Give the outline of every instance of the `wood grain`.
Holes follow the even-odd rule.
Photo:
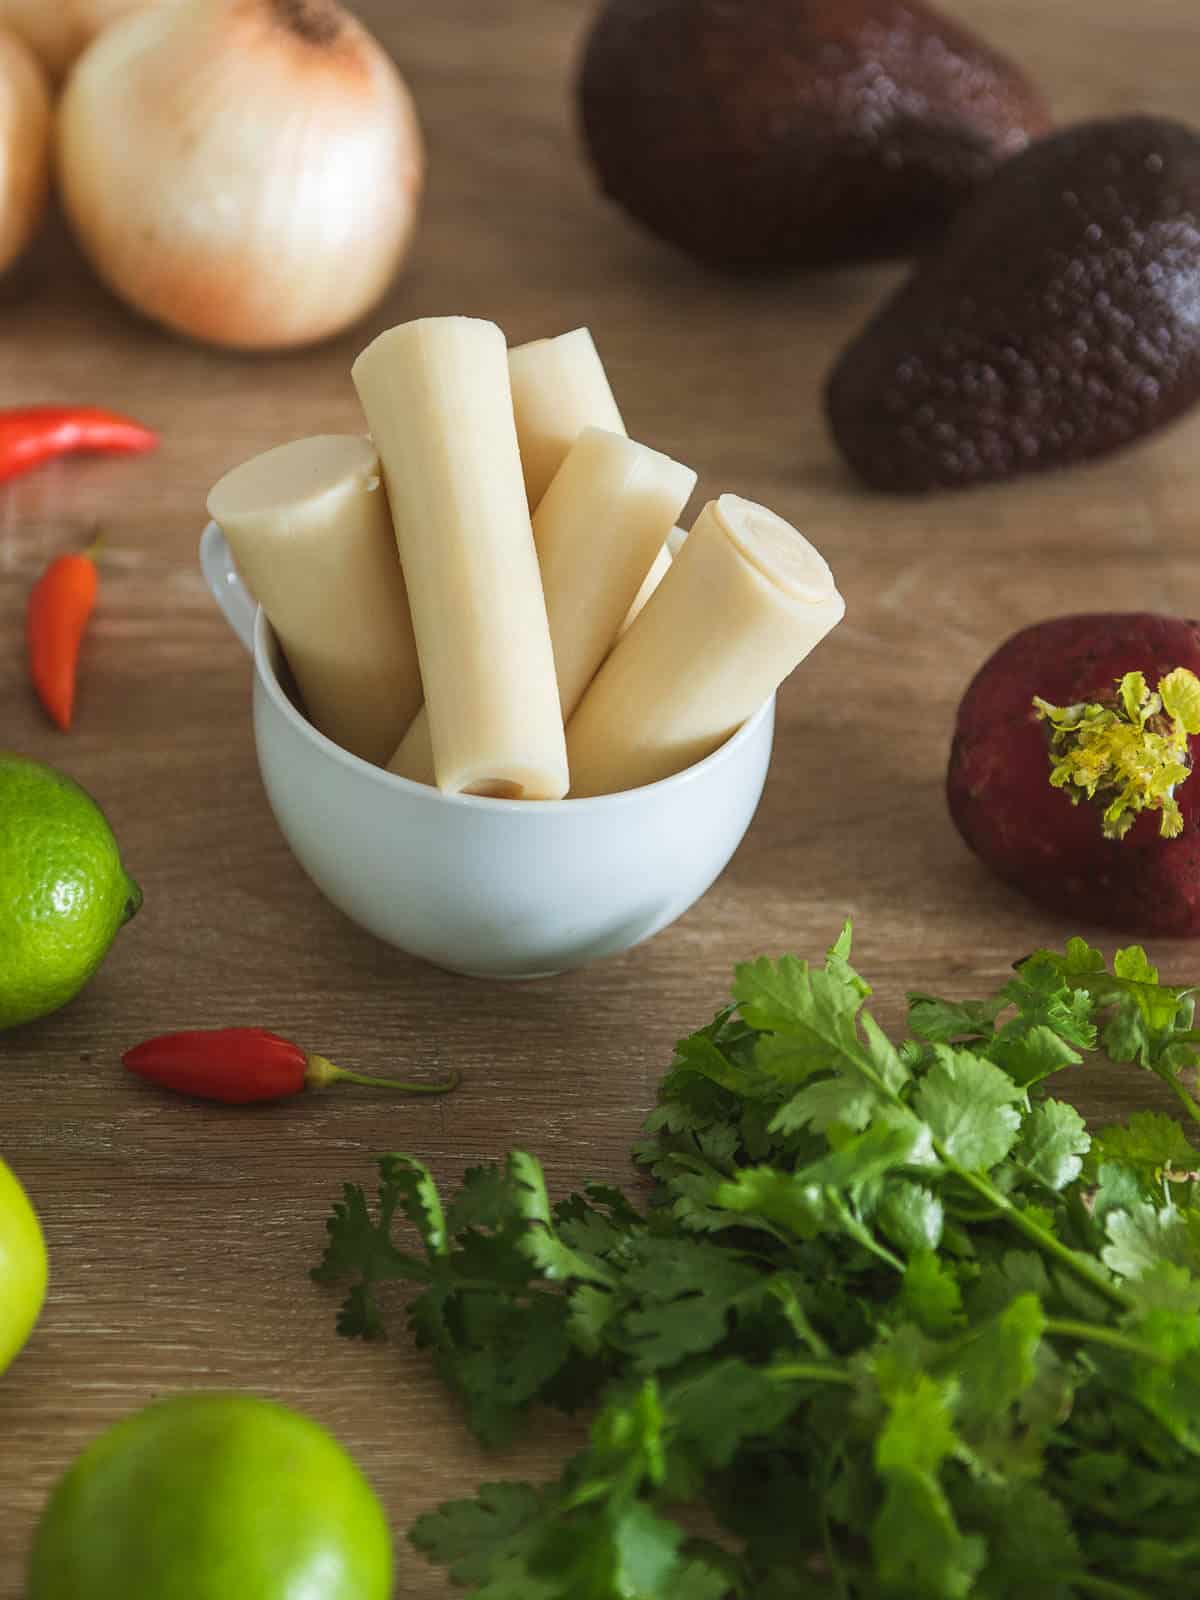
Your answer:
[[[819,952],[849,913],[886,1015],[897,1019],[905,986],[976,992],[1024,950],[1072,932],[993,883],[963,849],[944,815],[941,787],[953,709],[970,673],[1012,629],[1064,609],[1192,607],[1200,475],[1195,422],[1102,467],[965,497],[903,504],[858,493],[840,469],[819,415],[818,386],[836,351],[897,275],[891,266],[743,286],[710,277],[647,239],[596,195],[573,136],[570,67],[589,8],[575,0],[528,0],[516,9],[455,0],[399,9],[377,0],[361,8],[402,62],[423,111],[430,149],[430,193],[413,265],[369,324],[315,352],[243,359],[178,343],[129,316],[97,287],[58,227],[2,293],[0,404],[77,399],[114,404],[164,429],[162,452],[143,463],[72,463],[23,480],[0,496],[0,744],[64,766],[106,806],[147,902],[86,994],[61,1015],[0,1039],[0,1150],[25,1180],[44,1218],[53,1260],[53,1292],[37,1336],[0,1386],[0,1597],[16,1600],[32,1526],[50,1483],[99,1428],[155,1396],[195,1386],[252,1388],[308,1410],[343,1438],[377,1483],[398,1533],[398,1594],[445,1593],[400,1537],[415,1513],[489,1475],[553,1470],[568,1430],[539,1418],[528,1443],[503,1462],[484,1462],[425,1363],[403,1342],[365,1349],[333,1337],[333,1301],[307,1281],[330,1200],[343,1179],[368,1177],[372,1151],[400,1147],[425,1155],[444,1179],[515,1144],[540,1152],[558,1189],[590,1177],[625,1180],[627,1151],[673,1043],[721,1002],[733,962],[761,951]],[[700,470],[702,496],[728,488],[764,501],[805,527],[829,556],[848,601],[848,619],[785,691],[775,762],[759,818],[729,871],[696,909],[644,949],[565,978],[509,987],[452,978],[378,945],[331,910],[295,865],[273,826],[257,777],[248,716],[249,664],[202,589],[194,559],[207,487],[231,463],[292,435],[359,426],[349,362],[369,336],[396,319],[450,311],[495,317],[516,341],[589,323],[633,433]],[[959,0],[953,9],[1031,65],[1064,118],[1135,108],[1192,114],[1200,28],[1193,0]],[[150,1032],[221,1022],[270,1024],[352,1066],[466,1072],[467,1087],[446,1104],[327,1099],[237,1114],[160,1098],[121,1076],[119,1052]],[[58,737],[35,710],[24,676],[21,615],[29,585],[51,554],[83,544],[98,525],[107,535],[102,601],[90,636],[76,733]],[[1079,1084],[1078,1103],[1100,1120],[1158,1098],[1147,1083],[1112,1071]],[[1195,976],[1199,955],[1183,945],[1157,949],[1168,975]]]

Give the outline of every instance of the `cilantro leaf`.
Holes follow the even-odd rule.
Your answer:
[[[770,1094],[774,1087],[773,1079],[752,1063],[744,1064],[722,1049],[711,1035],[702,1033],[680,1042],[676,1048],[675,1071],[679,1073],[687,1072],[731,1094],[752,1099]]]
[[[445,1566],[451,1579],[458,1585],[485,1584],[499,1562],[523,1554],[546,1504],[545,1494],[526,1483],[499,1482],[481,1484],[474,1499],[449,1502],[417,1519],[408,1533],[410,1543],[432,1561]]]
[[[1092,1215],[1096,1223],[1104,1229],[1109,1213],[1132,1210],[1143,1196],[1144,1187],[1137,1172],[1122,1164],[1106,1161],[1099,1166],[1097,1186],[1093,1198]]]
[[[1068,1044],[1081,1050],[1094,1049],[1097,1036],[1094,1014],[1095,998],[1090,987],[1073,983],[1061,960],[1048,951],[1040,951],[1020,963],[1014,976],[1001,992],[1005,1000],[1016,1008],[1016,1015],[1007,1022],[1001,1032],[1003,1037],[1014,1038],[1032,1029],[1045,1027]]]
[[[987,1555],[983,1539],[960,1532],[943,1490],[934,1475],[898,1465],[887,1474],[887,1486],[883,1506],[873,1524],[870,1535],[882,1594],[905,1600],[967,1600]]]
[[[1159,972],[1150,962],[1143,948],[1134,946],[1115,951],[1112,962],[1112,969],[1115,977],[1133,983],[1145,984],[1153,986],[1159,984]]]
[[[1071,985],[1090,998],[1102,1024],[1100,1039],[1109,1058],[1119,1063],[1136,1062],[1177,1087],[1180,1069],[1197,1065],[1198,1055],[1191,1034],[1194,1011],[1194,990],[1161,985],[1158,972],[1138,946],[1117,953],[1111,975],[1106,969],[1102,955],[1073,940],[1064,958],[1042,950],[1035,959],[1056,968]]]
[[[1047,1490],[1027,1480],[1001,1482],[981,1476],[964,1479],[956,1488],[954,1506],[972,1531],[983,1535],[987,1545],[987,1560],[975,1587],[980,1600],[1070,1600],[1077,1592],[1071,1581],[1082,1569],[1079,1547],[1065,1506]]]
[[[970,1297],[970,1306],[974,1318],[981,1320],[995,1314],[1021,1295],[1032,1294],[1044,1302],[1052,1297],[1052,1289],[1049,1274],[1041,1257],[1030,1251],[1006,1250],[1000,1257],[989,1262],[979,1275]]]
[[[1037,1377],[1036,1358],[1048,1323],[1040,1297],[1032,1292],[1018,1295],[995,1317],[964,1342],[955,1368],[959,1387],[956,1414],[960,1428],[970,1435],[1003,1421],[1005,1412],[1025,1394]]]
[[[1029,1173],[1048,1188],[1056,1192],[1065,1188],[1081,1174],[1084,1157],[1091,1148],[1091,1141],[1082,1118],[1074,1108],[1062,1102],[1047,1100],[1034,1107],[1024,1120],[1014,1156]]]
[[[673,1386],[670,1393],[671,1410],[678,1418],[678,1439],[687,1444],[707,1467],[727,1467],[745,1439],[772,1433],[797,1407],[793,1391],[767,1373],[733,1357],[717,1363]]]
[[[446,1220],[437,1186],[427,1167],[413,1157],[399,1154],[389,1154],[380,1158],[379,1167],[383,1189],[396,1198],[420,1236],[428,1256],[432,1262],[448,1252],[448,1240]]]
[[[1195,1318],[1200,1328],[1200,1281],[1183,1267],[1171,1261],[1163,1260],[1141,1272],[1136,1282],[1135,1300],[1140,1314],[1164,1309],[1188,1319]]]
[[[937,1250],[942,1240],[945,1216],[944,1204],[939,1196],[929,1187],[904,1178],[889,1180],[876,1215],[881,1230],[899,1249],[910,1254]]]
[[[350,1288],[338,1314],[337,1331],[345,1337],[379,1338],[385,1329],[374,1286],[391,1280],[427,1281],[428,1273],[423,1263],[395,1247],[390,1238],[391,1221],[401,1195],[398,1188],[385,1171],[379,1192],[379,1220],[372,1219],[365,1192],[360,1185],[347,1183],[326,1224],[327,1242],[321,1262],[309,1274],[316,1283],[333,1283],[351,1275],[357,1279]]]
[[[701,1558],[694,1557],[682,1563],[672,1575],[671,1600],[728,1600],[732,1589],[729,1572]]]
[[[674,1580],[679,1568],[679,1551],[684,1537],[678,1524],[658,1516],[645,1502],[637,1501],[609,1520],[603,1531],[602,1560],[612,1568],[604,1574],[615,1595],[659,1594]],[[591,1551],[586,1545],[578,1566],[584,1570],[596,1562],[595,1546]],[[578,1585],[573,1583],[569,1592],[578,1593]]]
[[[917,1038],[933,1043],[947,1044],[988,1039],[994,1034],[996,1019],[1005,1004],[1001,998],[984,1001],[947,1001],[921,992],[909,992],[909,1027]]]
[[[938,1471],[957,1446],[947,1398],[939,1385],[923,1374],[913,1385],[890,1398],[888,1417],[875,1446],[875,1465],[885,1485],[884,1502],[871,1528],[871,1541],[882,1593],[911,1600],[966,1600],[985,1559],[986,1547],[980,1538],[962,1533],[938,1478]]]
[[[723,1341],[740,1299],[758,1291],[760,1280],[758,1270],[735,1255],[703,1240],[669,1241],[647,1238],[639,1242],[635,1256],[628,1261],[622,1287],[633,1303],[622,1313],[621,1340],[634,1368],[642,1374],[674,1367],[687,1357],[711,1350]]]
[[[877,1081],[893,1093],[903,1087],[909,1076],[895,1049],[866,1017],[867,1042],[860,1041],[858,1019],[868,988],[840,961],[823,970],[811,970],[807,964],[787,956],[775,963],[764,958],[735,968],[734,994],[744,1021],[770,1036],[759,1045],[774,1077],[797,1084],[835,1063],[843,1070],[864,1074],[872,1087]]]
[[[456,1237],[472,1229],[492,1227],[497,1216],[507,1208],[509,1193],[509,1178],[507,1168],[495,1162],[485,1166],[468,1169],[464,1174],[462,1185],[446,1210],[446,1228],[450,1235]]]
[[[568,1315],[568,1331],[572,1343],[586,1356],[598,1356],[603,1350],[619,1315],[620,1301],[613,1294],[585,1284],[575,1289],[571,1296]]]
[[[879,1102],[879,1097],[870,1086],[842,1078],[824,1078],[799,1091],[776,1112],[770,1125],[771,1132],[791,1133],[810,1125],[817,1133],[825,1133],[837,1123],[856,1131],[864,1130]]]
[[[1084,1059],[1078,1049],[1053,1027],[1042,1023],[1026,1024],[1018,1028],[1002,1030],[986,1049],[986,1057],[1000,1067],[1019,1086],[1027,1089],[1070,1066],[1077,1065]]]
[[[901,1291],[900,1303],[905,1313],[926,1333],[932,1336],[952,1335],[966,1323],[960,1287],[952,1268],[930,1249],[911,1256],[905,1271]]]
[[[1186,1216],[1174,1206],[1155,1207],[1148,1203],[1140,1201],[1127,1211],[1113,1211],[1106,1217],[1105,1230],[1110,1242],[1101,1252],[1104,1263],[1120,1277],[1138,1279],[1165,1261],[1193,1271],[1200,1270],[1200,1251]]]
[[[1149,1186],[1158,1188],[1166,1171],[1177,1171],[1185,1173],[1200,1167],[1200,1152],[1193,1147],[1180,1124],[1173,1119],[1154,1112],[1135,1112],[1122,1124],[1113,1124],[1099,1131],[1094,1137],[1094,1145],[1099,1159],[1135,1169]]]
[[[440,1375],[460,1394],[471,1430],[482,1443],[493,1448],[505,1445],[515,1436],[526,1411],[560,1373],[571,1354],[565,1304],[559,1297],[541,1294],[526,1298],[464,1290],[454,1293],[451,1308],[424,1296],[410,1307],[410,1322],[420,1345],[431,1350]]]
[[[953,1051],[943,1045],[935,1046],[936,1063],[920,1082],[914,1101],[915,1110],[926,1120],[935,1138],[951,1159],[968,1169],[987,1170],[1004,1160],[1014,1145],[1022,1120],[1013,1103],[1021,1099],[1021,1091],[999,1068],[965,1050]]]

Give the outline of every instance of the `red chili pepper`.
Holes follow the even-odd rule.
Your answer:
[[[51,563],[30,593],[27,610],[27,643],[31,677],[41,703],[55,723],[66,732],[71,726],[75,698],[77,667],[81,644],[98,592],[98,574],[91,547],[90,551],[60,556]]]
[[[124,454],[145,452],[154,449],[159,441],[155,432],[128,418],[100,408],[73,406],[35,406],[31,407],[0,409],[0,483],[13,478],[52,458],[79,452],[94,452]]]
[[[312,1088],[323,1088],[341,1080],[411,1094],[445,1094],[456,1088],[461,1080],[457,1071],[441,1084],[420,1084],[375,1078],[340,1069],[321,1055],[307,1054],[294,1044],[266,1030],[254,1028],[233,1028],[175,1033],[154,1038],[131,1049],[122,1057],[124,1065],[136,1075],[176,1092],[231,1105],[279,1100]]]

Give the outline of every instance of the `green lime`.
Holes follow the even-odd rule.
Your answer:
[[[0,1160],[0,1374],[4,1371],[23,1346],[37,1320],[45,1299],[48,1276],[47,1254],[43,1234],[36,1214],[21,1184],[4,1162]]]
[[[244,1394],[196,1393],[160,1401],[114,1425],[84,1450],[52,1492],[35,1534],[25,1600],[347,1600],[388,1600],[393,1561],[388,1527],[378,1501],[354,1462],[315,1422],[280,1405]]]
[[[72,1000],[100,965],[119,929],[141,906],[141,891],[122,866],[118,846],[103,814],[83,788],[43,764],[0,752],[0,952],[0,1031],[48,1014]]]

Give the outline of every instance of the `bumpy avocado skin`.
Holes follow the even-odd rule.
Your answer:
[[[585,141],[604,191],[650,230],[708,265],[737,270],[814,266],[908,253],[937,233],[999,164],[1049,127],[1049,113],[1039,94],[1016,66],[961,26],[916,0],[608,0],[586,39],[577,89]]]
[[[827,385],[827,409],[836,442],[853,470],[872,488],[901,493],[980,484],[1099,457],[1131,445],[1185,412],[1200,396],[1200,135],[1178,122],[1138,115],[1082,124],[1049,137],[1006,165],[955,222],[940,253],[924,262],[841,356]]]

